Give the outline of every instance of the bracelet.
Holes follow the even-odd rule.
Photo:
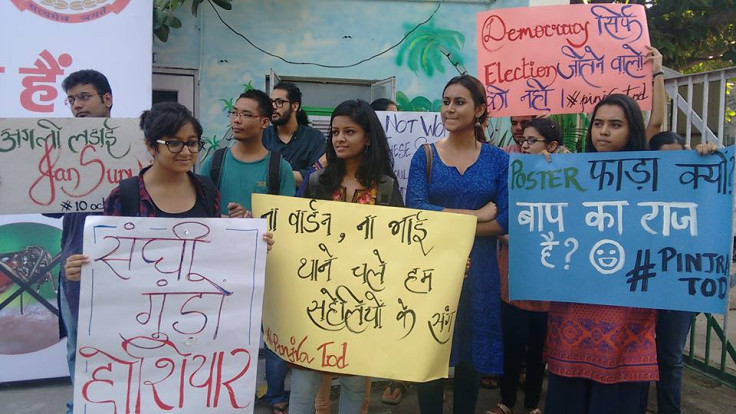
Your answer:
[[[659,72],[654,73],[652,78],[654,79],[655,78],[659,75],[664,75],[664,72],[663,71],[659,71]]]

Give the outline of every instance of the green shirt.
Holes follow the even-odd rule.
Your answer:
[[[220,175],[220,183],[215,183],[221,194],[221,211],[226,215],[228,203],[234,202],[239,204],[251,212],[251,193],[257,193],[268,194],[267,181],[269,159],[271,155],[270,150],[265,157],[260,160],[252,162],[244,162],[237,159],[232,155],[232,151],[228,148],[223,158],[223,164]],[[286,160],[282,158],[280,170],[280,195],[295,196],[295,182],[291,166]],[[210,156],[202,163],[199,174],[211,177],[210,171],[213,156]]]

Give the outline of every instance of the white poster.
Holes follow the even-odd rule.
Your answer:
[[[71,111],[65,104],[66,95],[61,87],[62,80],[71,73],[83,69],[94,69],[107,76],[113,93],[112,115],[118,117],[136,117],[151,104],[152,34],[152,0],[0,0],[0,39],[4,39],[0,44],[0,90],[4,92],[0,104],[0,117],[71,117]]]
[[[446,131],[442,122],[440,113],[432,112],[376,112],[386,134],[390,150],[393,156],[394,164],[394,172],[397,178],[404,201],[406,200],[406,189],[408,181],[410,164],[414,153],[422,148],[422,144],[433,143],[447,135]]]
[[[37,118],[10,118],[0,120],[0,214],[33,213],[102,212],[105,198],[120,181],[137,175],[142,168],[150,164],[151,157],[136,119],[130,118]]]
[[[267,247],[262,238],[267,223],[261,219],[193,219],[143,218],[94,216],[86,219],[84,249],[91,262],[82,271],[74,405],[75,413],[153,412],[190,413],[228,412],[252,412],[254,403],[266,253]]]

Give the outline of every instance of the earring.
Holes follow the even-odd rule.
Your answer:
[[[474,126],[478,128],[482,128],[482,124],[480,123],[479,118],[476,117],[476,122],[475,120]]]

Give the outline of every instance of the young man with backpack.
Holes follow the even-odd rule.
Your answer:
[[[273,112],[272,102],[267,94],[259,90],[249,90],[239,96],[232,109],[228,114],[235,144],[225,149],[219,149],[204,161],[199,174],[209,176],[219,189],[221,196],[221,211],[231,217],[252,217],[251,193],[264,193],[294,196],[296,188],[294,176],[290,165],[278,152],[266,150],[262,142],[263,131],[268,128]],[[288,400],[288,394],[285,390],[284,383],[287,367],[286,363],[266,348],[266,374],[268,389],[263,399],[275,410],[285,411]]]
[[[221,211],[231,217],[251,217],[251,193],[265,193],[292,196],[296,193],[293,173],[289,164],[279,153],[269,151],[262,145],[262,134],[269,124],[273,109],[269,96],[260,90],[249,90],[239,96],[232,109],[228,114],[233,136],[235,143],[228,148],[219,149],[202,163],[199,174],[209,176],[221,192]]]

